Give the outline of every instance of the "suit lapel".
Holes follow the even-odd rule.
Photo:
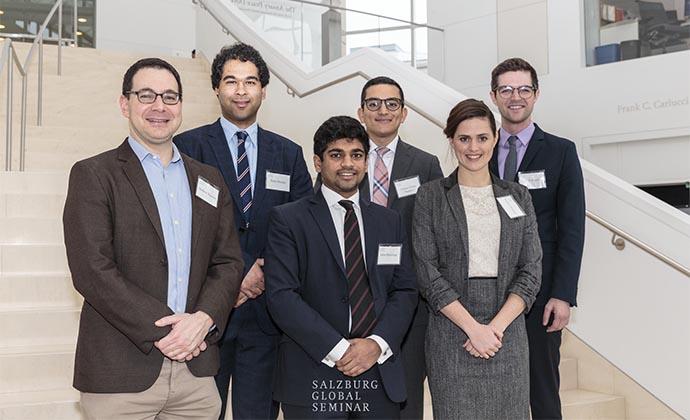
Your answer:
[[[360,197],[366,197],[368,201],[371,198],[370,193],[369,181],[368,179],[369,175],[367,171],[367,173],[364,177],[359,186]]]
[[[309,210],[315,220],[317,225],[321,231],[324,238],[333,257],[336,261],[344,277],[346,275],[342,253],[333,221],[326,202],[320,191],[310,200],[310,205]]]
[[[367,270],[372,295],[375,300],[379,298],[381,294],[378,283],[377,272],[378,261],[377,259],[379,242],[378,231],[375,218],[373,217],[370,200],[360,194],[360,206],[363,220],[361,221],[364,232],[365,254]]]
[[[512,235],[511,222],[510,218],[504,210],[502,206],[497,202],[498,211],[500,220],[500,233],[499,250],[498,271],[499,275],[502,273],[509,273],[511,267],[508,266],[509,254],[509,250],[512,245],[511,237]],[[493,183],[492,188],[493,188],[494,196],[497,198],[510,195],[510,191],[502,187],[496,183],[497,176],[496,178],[492,179]]]
[[[239,193],[239,189],[236,172],[234,166],[233,158],[229,148],[228,143],[221,125],[219,118],[211,127],[209,131],[209,143],[215,155],[221,172],[228,185],[234,203],[240,214],[243,214],[239,203],[241,203]]]
[[[118,158],[123,161],[123,171],[131,184],[135,192],[154,228],[160,240],[163,247],[165,247],[164,238],[160,218],[154,196],[141,163],[129,145],[126,140],[118,149]]]
[[[543,146],[544,144],[544,133],[535,123],[535,130],[529,143],[518,169],[518,172],[527,170],[530,164],[535,157]]]
[[[457,179],[457,169],[442,181],[446,190],[446,196],[457,225],[460,231],[463,248],[465,257],[469,255],[468,248],[468,230],[464,207],[460,190]]]
[[[400,139],[397,146],[390,177],[389,192],[387,207],[392,208],[394,202],[398,199],[397,191],[393,181],[410,176],[416,175],[407,171],[411,166],[413,162],[413,158],[410,152],[410,147]]]
[[[204,208],[205,204],[202,204],[202,200],[196,198],[195,193],[199,174],[195,165],[190,160],[183,156],[184,167],[186,172],[190,188],[191,201],[192,205],[192,224],[191,247],[191,256],[190,260],[193,264],[195,251],[197,249],[196,245],[198,241],[201,229],[201,223],[203,223],[204,217]]]
[[[258,126],[257,137],[257,164],[256,177],[252,199],[253,203],[252,205],[255,209],[259,207],[266,194],[266,171],[272,167],[273,160],[277,155],[275,148],[275,144],[270,137],[268,137],[263,129]]]

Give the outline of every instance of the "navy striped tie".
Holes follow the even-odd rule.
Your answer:
[[[252,202],[251,176],[245,144],[248,134],[244,131],[238,131],[236,134],[238,142],[237,157],[237,179],[240,190],[240,204],[246,221],[249,219]]]
[[[344,225],[344,237],[345,265],[348,284],[350,309],[352,320],[352,324],[350,332],[350,338],[360,338],[369,336],[376,323],[376,319],[372,295],[364,261],[359,224],[354,210],[352,201],[343,200],[338,203],[346,209]]]

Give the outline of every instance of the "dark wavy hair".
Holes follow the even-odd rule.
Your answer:
[[[400,98],[404,108],[404,94],[402,89],[400,85],[393,79],[386,76],[378,76],[367,81],[363,87],[361,91],[360,105],[363,109],[364,105],[364,101],[366,98],[366,90],[370,87],[381,84],[392,85],[398,88],[400,94]]]
[[[460,102],[455,106],[452,109],[449,114],[446,125],[443,131],[447,138],[453,138],[458,126],[464,121],[473,118],[486,118],[489,122],[491,128],[494,135],[497,133],[497,128],[495,118],[488,106],[482,101],[474,99],[467,99]]]
[[[368,156],[369,150],[369,143],[368,136],[364,128],[358,120],[348,116],[333,116],[324,122],[316,131],[314,135],[314,142],[313,153],[323,160],[323,155],[329,144],[340,139],[346,138],[359,140],[362,145],[364,151]]]
[[[213,60],[212,67],[211,80],[213,89],[218,88],[222,76],[224,64],[230,60],[238,60],[242,62],[251,62],[258,68],[259,81],[262,87],[266,87],[269,83],[270,75],[268,68],[265,62],[258,51],[250,45],[239,42],[229,46],[223,47]]]

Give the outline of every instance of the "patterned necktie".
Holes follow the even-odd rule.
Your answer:
[[[352,324],[350,332],[350,338],[360,338],[369,336],[376,323],[373,300],[365,265],[358,221],[354,210],[352,201],[343,200],[338,203],[346,209],[344,225],[344,239],[345,263],[348,285],[350,309]]]
[[[238,142],[237,156],[237,179],[240,190],[240,202],[243,214],[247,220],[249,219],[252,202],[251,178],[248,159],[245,144],[248,134],[244,131],[238,131],[236,134]]]
[[[390,151],[387,147],[378,147],[376,150],[377,157],[374,169],[374,181],[372,195],[372,201],[377,204],[386,207],[388,203],[389,177],[387,168],[383,160],[383,156]]]
[[[515,136],[511,136],[508,138],[509,150],[504,166],[503,179],[509,181],[514,181],[517,171],[517,150],[516,143],[519,137]]]

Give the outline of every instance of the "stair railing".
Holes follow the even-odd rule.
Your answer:
[[[77,0],[74,0],[73,38],[63,38],[62,33],[63,20],[62,15],[63,0],[57,0],[53,6],[35,36],[23,34],[0,34],[1,36],[6,37],[2,45],[2,54],[0,58],[0,74],[2,74],[3,66],[7,65],[6,112],[6,130],[5,171],[12,171],[13,98],[13,74],[15,65],[22,79],[21,89],[20,116],[19,171],[25,171],[26,147],[27,101],[28,79],[33,58],[36,51],[38,51],[38,62],[37,75],[38,79],[37,92],[37,126],[42,126],[43,80],[43,44],[45,40],[57,42],[58,49],[57,56],[57,74],[62,75],[62,42],[73,41],[76,47],[77,35]],[[26,58],[22,65],[12,41],[12,37],[19,38],[35,38]],[[56,39],[44,36],[45,30],[57,11],[58,19],[58,35]]]

